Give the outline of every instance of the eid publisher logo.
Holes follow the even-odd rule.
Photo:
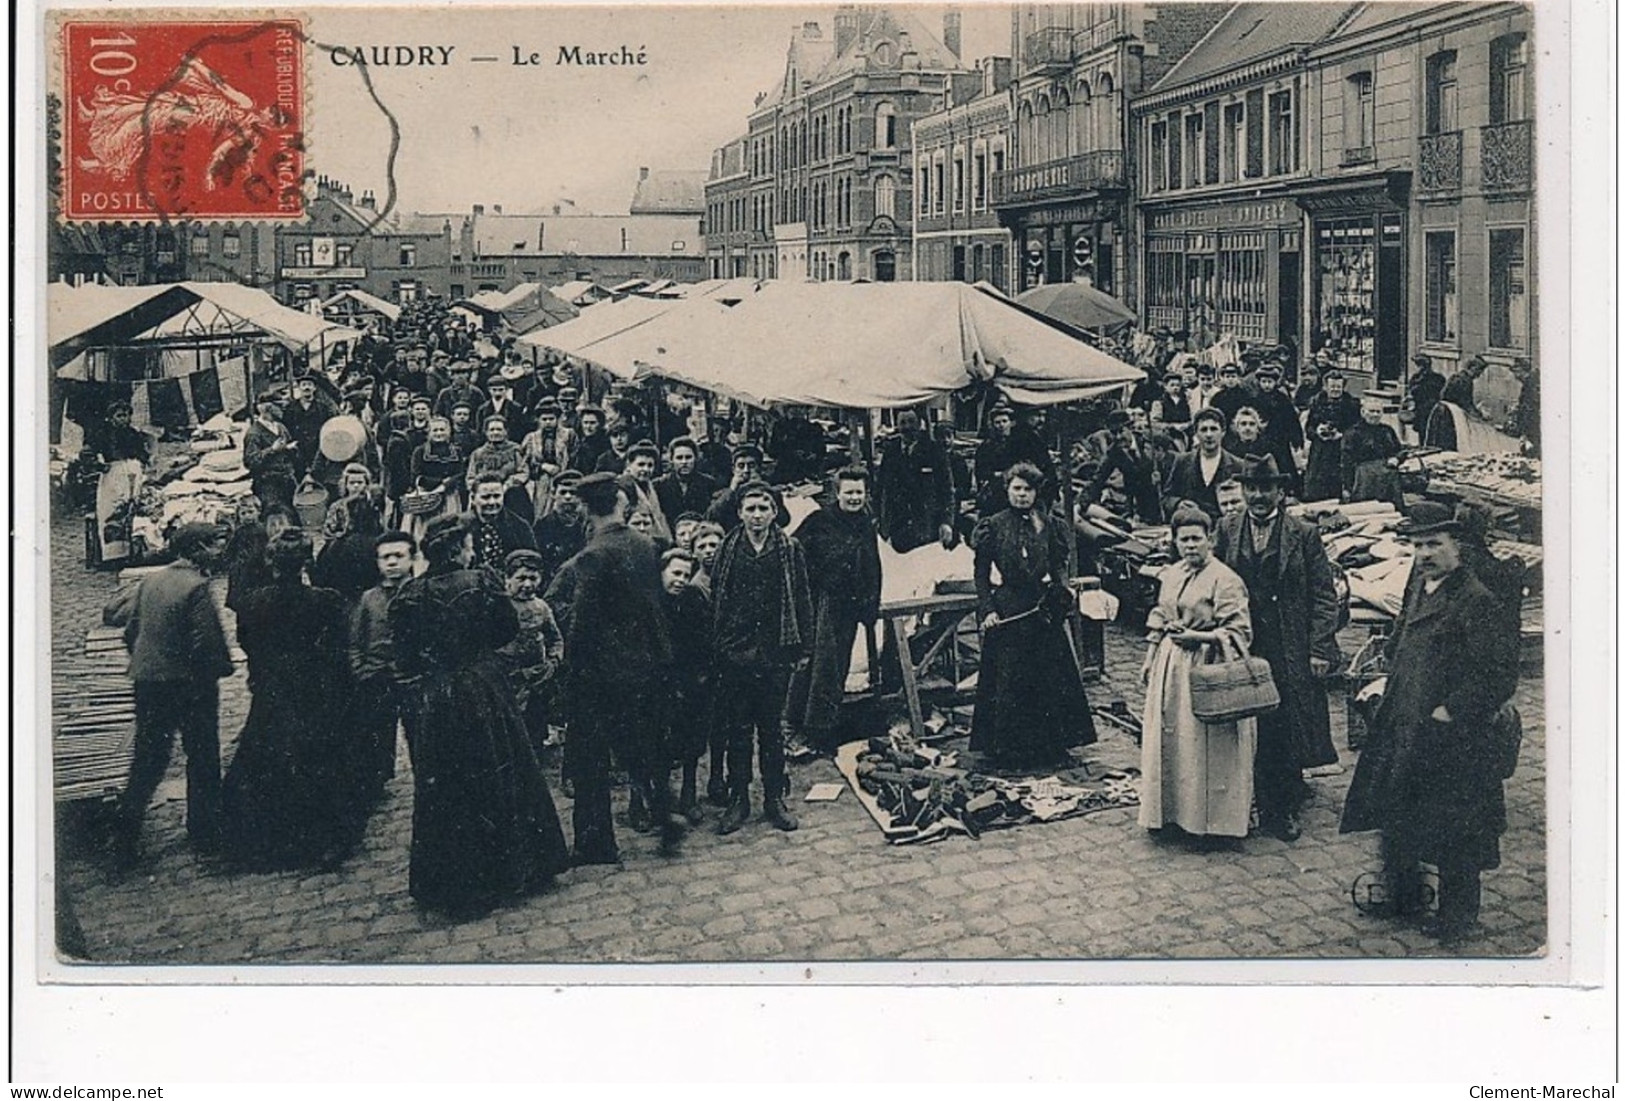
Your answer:
[[[1350,889],[1350,897],[1357,910],[1363,914],[1370,914],[1392,909],[1420,913],[1430,908],[1436,900],[1436,886],[1424,879],[1417,883],[1414,898],[1404,899],[1392,898],[1382,875],[1374,872],[1364,872],[1356,879]]]

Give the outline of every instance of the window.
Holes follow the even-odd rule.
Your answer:
[[[895,218],[896,182],[892,177],[883,175],[875,180],[875,212],[877,217],[890,217]]]
[[[1490,124],[1495,125],[1528,119],[1528,85],[1527,40],[1524,34],[1511,34],[1495,40],[1491,46],[1490,85]]]
[[[1249,178],[1256,178],[1264,175],[1264,119],[1263,115],[1264,95],[1262,91],[1251,91],[1246,94],[1244,101],[1244,108],[1246,131],[1246,146],[1245,175]]]
[[[965,208],[965,164],[962,156],[956,154],[953,164],[953,208],[955,212],[962,212]]]
[[[1520,228],[1508,229],[1492,229],[1489,234],[1490,298],[1490,345],[1495,348],[1522,351],[1528,351],[1528,304],[1524,230]]]
[[[875,147],[881,149],[895,149],[897,135],[895,109],[891,103],[882,103],[876,107],[875,118],[876,125],[875,136]]]
[[[1202,114],[1194,112],[1184,117],[1184,143],[1183,160],[1186,167],[1185,186],[1199,186],[1204,183],[1203,170],[1203,161],[1204,119]]]
[[[1169,185],[1167,172],[1168,150],[1168,129],[1166,121],[1153,121],[1149,127],[1149,150],[1150,162],[1149,166],[1150,186],[1152,191],[1166,190]]]
[[[1245,110],[1243,103],[1227,104],[1223,110],[1223,125],[1221,163],[1221,179],[1225,182],[1234,182],[1243,179],[1244,158],[1246,143]]]
[[[979,151],[974,154],[973,195],[974,209],[984,211],[987,207],[987,157],[985,151]]]
[[[341,267],[350,266],[353,255],[353,243],[338,243],[335,247],[335,265]]]
[[[415,244],[405,243],[400,246],[399,257],[399,266],[404,267],[414,267],[416,264],[417,250]]]
[[[294,266],[304,268],[312,267],[312,246],[310,242],[306,241],[294,244]]]
[[[195,258],[208,258],[210,251],[210,239],[206,229],[199,227],[202,232],[197,232],[192,235],[189,242],[189,255]]]
[[[1426,316],[1425,339],[1431,342],[1448,343],[1456,341],[1458,334],[1458,306],[1455,233],[1447,231],[1426,233]]]
[[[1293,115],[1292,94],[1289,90],[1271,94],[1268,98],[1269,128],[1269,159],[1271,175],[1291,174],[1296,168],[1296,132]]]
[[[917,208],[920,215],[930,215],[930,172],[927,166],[921,165],[918,171],[917,196]]]
[[[1344,90],[1344,163],[1358,163],[1374,159],[1375,125],[1374,82],[1371,72],[1360,72],[1346,78]]]
[[[1426,132],[1431,136],[1459,130],[1458,113],[1458,89],[1456,73],[1456,52],[1444,51],[1430,57],[1427,62],[1426,75]]]
[[[941,215],[945,212],[945,166],[941,154],[937,154],[933,167],[933,179],[934,213]]]
[[[992,150],[992,171],[994,175],[1004,172],[1005,168],[1005,150],[1001,147],[997,147]]]

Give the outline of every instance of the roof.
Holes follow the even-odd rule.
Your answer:
[[[1361,5],[1345,3],[1282,3],[1256,2],[1236,4],[1151,90],[1160,93],[1297,49],[1309,47],[1324,39]]]
[[[366,310],[382,315],[392,322],[398,321],[401,311],[400,307],[358,288],[352,288],[337,293],[322,303],[324,308],[336,305],[345,300],[353,301]]]
[[[702,214],[705,208],[704,185],[708,175],[706,170],[651,169],[638,183],[630,207],[631,214]]]
[[[753,114],[798,95],[801,89],[789,87],[791,71],[796,72],[799,83],[815,87],[847,75],[869,70],[874,47],[885,41],[892,46],[892,67],[896,67],[906,36],[908,50],[918,56],[920,70],[965,70],[964,65],[907,6],[894,9],[886,7],[859,7],[854,10],[858,20],[857,32],[848,48],[839,54],[834,51],[834,31],[810,38],[805,27],[796,30],[787,53],[783,78],[753,110]]]
[[[698,215],[501,215],[483,214],[476,217],[474,227],[474,254],[480,257],[571,254],[582,256],[704,256],[704,248]]]
[[[1339,37],[1357,35],[1374,28],[1398,21],[1414,19],[1419,16],[1431,13],[1439,13],[1470,6],[1457,3],[1421,2],[1398,2],[1392,0],[1384,2],[1367,4],[1349,20],[1347,26],[1341,29]]]

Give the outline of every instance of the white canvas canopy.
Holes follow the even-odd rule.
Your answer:
[[[982,382],[990,383],[1020,404],[1044,405],[1104,395],[1140,380],[1143,373],[1002,299],[963,283],[773,283],[729,308],[712,299],[691,299],[663,313],[637,316],[574,352],[626,377],[651,372],[761,406],[784,404],[870,409],[908,406]]]
[[[339,307],[347,301],[355,303],[361,310],[378,314],[392,323],[398,321],[401,311],[400,307],[361,289],[352,288],[337,293],[323,303],[323,309]]]
[[[181,344],[189,339],[200,343],[237,338],[267,338],[295,351],[323,351],[360,338],[361,332],[306,312],[282,305],[266,292],[239,284],[189,282],[128,287],[72,286],[55,282],[48,290],[49,335],[52,366],[61,366],[90,349],[162,343]]]

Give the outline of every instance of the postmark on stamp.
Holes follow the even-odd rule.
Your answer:
[[[288,220],[302,217],[306,102],[303,59],[305,37],[297,20],[157,21],[136,19],[124,21],[66,21],[59,25],[63,89],[62,215],[70,221],[154,221],[210,219]]]

